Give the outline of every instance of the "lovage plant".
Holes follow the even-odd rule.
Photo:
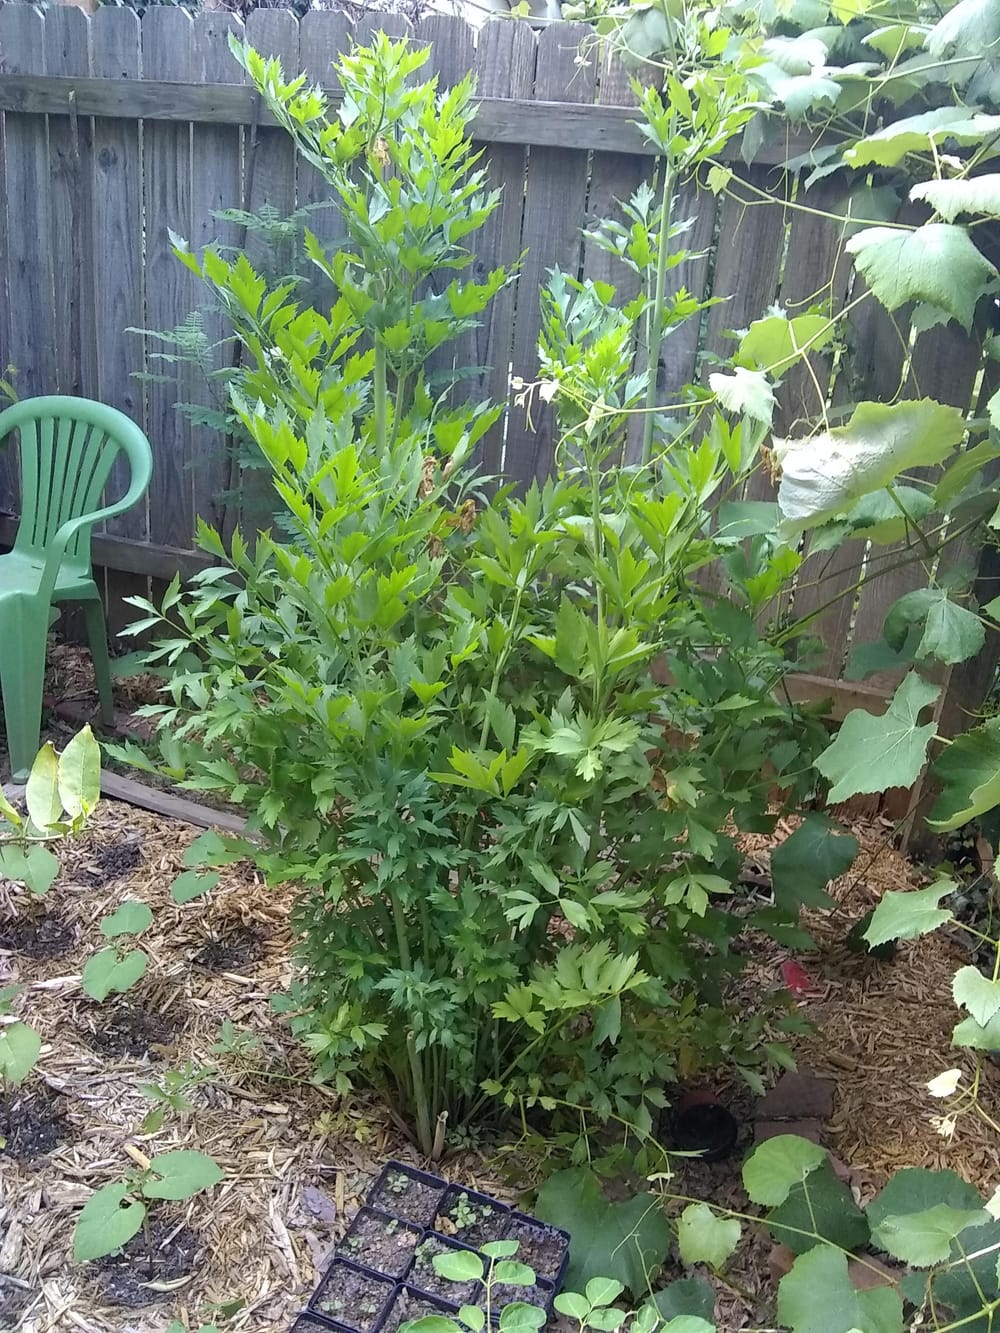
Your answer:
[[[765,1016],[738,1019],[724,1004],[726,975],[739,965],[733,942],[748,923],[792,941],[800,902],[823,903],[823,885],[852,861],[857,842],[813,813],[775,861],[773,906],[729,912],[742,868],[737,833],[772,829],[776,797],[801,807],[818,781],[811,765],[828,734],[781,690],[794,631],[780,623],[778,597],[799,565],[798,536],[777,530],[773,508],[738,501],[769,427],[775,392],[752,367],[790,362],[817,338],[814,317],[767,316],[740,338],[735,361],[664,411],[646,374],[664,340],[703,307],[686,293],[665,296],[666,269],[684,259],[672,189],[746,124],[754,98],[715,26],[701,22],[692,40],[716,74],[644,99],[647,134],[665,156],[657,196],[644,188],[628,203],[629,228],[597,226],[593,237],[635,270],[639,294],[623,306],[610,286],[555,272],[543,296],[541,391],[555,404],[560,441],[554,477],[522,496],[481,494],[469,459],[495,409],[447,403],[429,394],[425,359],[478,315],[504,276],[480,285],[439,278],[469,263],[463,243],[496,202],[481,192],[468,139],[472,89],[408,84],[424,56],[383,41],[342,61],[343,114],[331,123],[322,98],[247,51],[240,56],[277,116],[343,200],[347,242],[333,257],[309,245],[339,293],[330,313],[299,310],[286,291],[269,292],[247,262],[180,253],[225,299],[254,369],[236,409],[270,467],[294,536],[224,543],[204,526],[199,541],[219,561],[182,594],[176,585],[136,628],[168,627],[158,655],[175,666],[167,703],[150,710],[190,783],[251,808],[252,854],[272,880],[298,881],[303,978],[288,1004],[323,1073],[345,1090],[360,1079],[384,1090],[429,1154],[440,1150],[446,1123],[468,1121],[494,1103],[623,1121],[633,1144],[647,1140],[668,1082],[729,1059],[753,1082],[768,1059],[788,1060]],[[640,462],[619,466],[636,414],[645,421]],[[698,581],[713,561],[722,587]]]

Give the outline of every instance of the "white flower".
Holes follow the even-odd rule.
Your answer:
[[[931,1124],[939,1135],[946,1138],[950,1138],[954,1135],[957,1119],[953,1114],[945,1117],[931,1117]]]
[[[926,1085],[927,1089],[931,1096],[939,1098],[951,1097],[955,1092],[961,1079],[961,1069],[954,1068],[945,1071],[929,1081]]]

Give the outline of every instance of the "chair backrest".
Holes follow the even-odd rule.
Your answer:
[[[153,469],[150,445],[140,428],[117,409],[86,399],[64,396],[25,399],[0,413],[0,440],[18,431],[21,486],[21,517],[13,549],[25,553],[42,554],[59,528],[69,520],[88,516],[102,509],[102,498],[116,459],[123,453],[129,462],[130,478],[124,494],[108,503],[118,513],[132,507],[145,493]],[[85,525],[70,539],[64,558],[90,562],[90,528]]]

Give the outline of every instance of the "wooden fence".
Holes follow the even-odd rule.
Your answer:
[[[0,364],[13,363],[21,396],[50,392],[82,393],[118,406],[145,426],[157,453],[148,502],[95,538],[95,555],[108,572],[112,619],[121,624],[120,594],[200,565],[191,540],[196,514],[225,525],[223,495],[233,487],[230,461],[218,437],[183,420],[173,404],[206,392],[190,373],[179,386],[137,381],[155,349],[126,328],[171,329],[202,301],[195,282],[170,253],[170,229],[197,245],[241,241],[237,227],[212,218],[217,209],[271,205],[283,214],[324,197],[323,182],[272,124],[227,48],[228,32],[245,32],[256,48],[329,87],[331,59],[377,26],[396,36],[409,30],[401,18],[375,14],[354,29],[336,13],[256,10],[244,24],[230,15],[151,5],[141,21],[130,8],[103,7],[90,19],[80,9],[0,5],[0,194]],[[650,173],[651,159],[632,118],[634,101],[625,72],[597,50],[589,27],[559,23],[537,33],[524,23],[495,21],[476,33],[460,19],[436,16],[419,23],[412,36],[432,48],[430,65],[445,85],[474,70],[481,104],[475,127],[492,183],[503,188],[503,202],[475,243],[478,274],[525,256],[518,283],[498,296],[482,329],[460,350],[461,362],[488,367],[475,389],[510,405],[486,445],[484,466],[517,481],[546,475],[553,459],[551,419],[543,410],[531,427],[510,397],[510,376],[535,377],[539,288],[552,265],[622,284],[628,273],[580,236],[583,225],[609,213]],[[833,176],[797,198],[815,212],[786,208],[802,184],[776,167],[788,151],[785,143],[747,167],[735,162],[740,197],[723,200],[685,185],[675,216],[694,220],[683,244],[699,256],[670,271],[671,283],[699,296],[709,290],[728,298],[666,341],[660,378],[666,395],[701,375],[705,354],[727,349],[726,330],[743,328],[775,301],[795,312],[828,297],[838,307],[856,292],[840,226],[823,214],[840,205],[846,182]],[[788,377],[780,392],[779,436],[829,402],[926,394],[966,409],[980,389],[981,342],[949,327],[924,334],[909,357],[907,325],[868,300],[856,308],[834,373],[824,357]],[[801,679],[799,691],[879,708],[895,678],[886,674],[861,687],[840,680],[850,644],[878,637],[886,607],[923,577],[893,550],[875,557],[856,543],[805,563],[793,598],[796,615],[824,608],[815,623],[826,649],[817,676]],[[993,672],[995,652],[950,683],[949,704],[960,708]],[[9,470],[0,472],[0,510],[16,514],[16,483]],[[318,232],[335,235],[336,213],[315,214]],[[770,481],[754,480],[747,498],[771,498]],[[863,567],[869,575],[856,596],[830,599],[858,582]]]

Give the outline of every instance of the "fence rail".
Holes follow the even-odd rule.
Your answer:
[[[429,67],[446,87],[473,71],[481,107],[474,127],[491,185],[502,189],[502,204],[476,238],[475,275],[523,258],[518,283],[499,293],[481,329],[461,340],[457,364],[484,367],[467,391],[507,403],[506,414],[485,442],[483,467],[520,483],[549,473],[554,446],[551,418],[543,408],[530,425],[510,390],[512,377],[535,378],[539,289],[553,265],[629,289],[629,271],[583,238],[585,225],[615,209],[652,170],[647,146],[634,122],[635,100],[626,71],[596,44],[587,24],[556,24],[536,33],[526,24],[495,20],[477,32],[460,19],[433,15],[412,28],[399,16],[371,14],[354,26],[337,13],[255,10],[246,18],[151,5],[141,20],[131,8],[101,7],[91,19],[78,8],[0,4],[0,363],[17,366],[19,393],[77,392],[109,402],[142,423],[155,446],[155,471],[147,502],[95,538],[95,555],[109,570],[112,619],[120,594],[200,564],[192,539],[197,515],[225,528],[235,517],[226,499],[240,482],[218,437],[178,416],[176,400],[206,401],[206,387],[185,368],[179,384],[141,382],[135,375],[155,368],[153,343],[124,330],[175,328],[205,298],[171,253],[170,230],[197,246],[244,241],[237,226],[212,216],[221,209],[270,205],[283,215],[325,199],[325,184],[271,120],[227,47],[230,32],[324,86],[337,55],[378,28],[431,46]],[[701,376],[706,356],[727,351],[729,330],[743,328],[774,302],[799,312],[820,299],[840,308],[858,293],[837,217],[846,183],[833,176],[808,190],[811,212],[787,208],[800,183],[775,166],[797,147],[785,139],[745,166],[734,157],[734,193],[723,199],[684,185],[674,216],[692,220],[683,242],[693,256],[670,271],[671,290],[726,297],[665,341],[659,379],[665,396]],[[981,342],[949,327],[925,333],[910,354],[906,311],[891,317],[869,300],[851,308],[844,345],[833,364],[820,354],[781,385],[776,434],[857,399],[930,395],[965,409],[975,406],[981,378]],[[850,645],[877,637],[887,607],[922,577],[893,550],[875,556],[858,543],[805,561],[789,612],[815,614],[824,657],[798,689],[877,707],[895,681],[889,672],[860,689],[840,679]],[[18,490],[7,461],[0,461],[0,541],[12,531]],[[339,223],[332,207],[313,216],[320,239],[335,240]],[[967,698],[968,680],[959,673],[950,681],[946,708]],[[748,499],[772,499],[773,483],[761,474],[747,488]],[[835,591],[858,589],[834,603]]]

